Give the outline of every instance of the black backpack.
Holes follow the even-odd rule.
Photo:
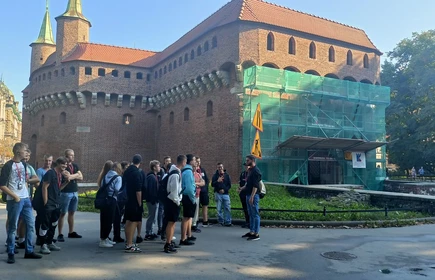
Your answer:
[[[168,196],[171,193],[167,191],[168,181],[168,180],[171,175],[176,174],[180,175],[180,173],[178,170],[174,170],[169,173],[170,174],[165,175],[161,181],[160,182],[158,190],[158,198],[160,201],[164,201]]]
[[[128,200],[127,193],[126,184],[124,179],[122,182],[122,186],[118,193],[117,200],[118,203],[121,204],[126,204]]]
[[[103,184],[98,190],[96,194],[96,197],[94,201],[94,207],[97,209],[101,209],[99,210],[106,208],[109,204],[108,189],[109,185],[120,175],[114,175],[106,185],[105,180],[103,180]],[[113,199],[113,197],[115,193],[115,191],[112,196]]]

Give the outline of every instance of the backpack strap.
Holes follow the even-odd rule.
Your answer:
[[[120,176],[118,175],[116,175],[112,177],[106,185],[105,181],[105,177],[103,180],[103,184],[102,188],[106,188],[118,177]],[[114,197],[115,191],[114,191],[112,195],[112,197]]]

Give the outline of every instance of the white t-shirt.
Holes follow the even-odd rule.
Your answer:
[[[9,180],[8,188],[12,191],[19,197],[22,199],[27,198],[29,197],[29,193],[27,187],[26,178],[26,174],[24,166],[21,162],[19,163],[13,162],[12,164],[12,168]],[[13,200],[12,196],[7,195],[7,200]]]

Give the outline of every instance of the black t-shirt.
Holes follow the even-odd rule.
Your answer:
[[[40,184],[35,193],[34,202],[41,206],[43,205],[42,189],[44,183],[50,183],[47,190],[48,196],[47,204],[45,206],[45,210],[52,210],[58,208],[60,203],[60,187],[62,180],[62,175],[57,173],[54,169],[49,169],[43,177],[43,179]]]
[[[73,180],[68,183],[68,184],[62,191],[62,192],[67,193],[77,192],[78,191],[78,187],[77,180]],[[77,164],[73,163],[72,162],[72,167],[68,164],[67,168],[65,169],[72,174],[77,174],[80,169],[79,168]]]
[[[134,165],[130,165],[126,170],[123,175],[123,179],[125,182],[126,189],[127,193],[127,198],[128,200],[127,205],[132,206],[134,205],[138,206],[136,192],[142,191],[143,183],[143,176],[141,170],[140,170],[135,166]]]
[[[251,195],[253,187],[255,187],[257,188],[257,192],[255,193],[259,194],[259,183],[262,177],[261,171],[259,170],[257,166],[253,167],[251,167],[248,172],[248,174],[246,182],[246,195]]]

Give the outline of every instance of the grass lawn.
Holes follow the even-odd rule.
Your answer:
[[[419,218],[428,217],[430,214],[415,212],[389,212],[387,218],[383,212],[365,213],[329,213],[325,216],[320,213],[294,213],[276,212],[262,211],[261,214],[262,219],[269,220],[315,221],[366,221],[389,220]],[[267,209],[298,210],[323,210],[323,206],[319,205],[322,199],[298,198],[291,195],[285,187],[277,186],[267,186],[267,196],[260,201],[260,208]],[[100,212],[93,207],[93,199],[88,199],[95,197],[96,190],[80,194],[79,206],[79,211],[92,212]],[[336,207],[327,207],[327,210],[346,210],[350,209],[357,210],[381,210],[383,209],[361,204],[355,204],[345,209]],[[232,208],[242,208],[240,200],[236,190],[238,185],[234,185],[230,192]],[[239,210],[232,210],[232,215],[233,219],[244,219],[243,211]],[[210,206],[215,208],[214,193],[210,192]],[[216,217],[216,209],[209,209],[209,216],[212,218]],[[147,210],[145,206],[145,215]]]

